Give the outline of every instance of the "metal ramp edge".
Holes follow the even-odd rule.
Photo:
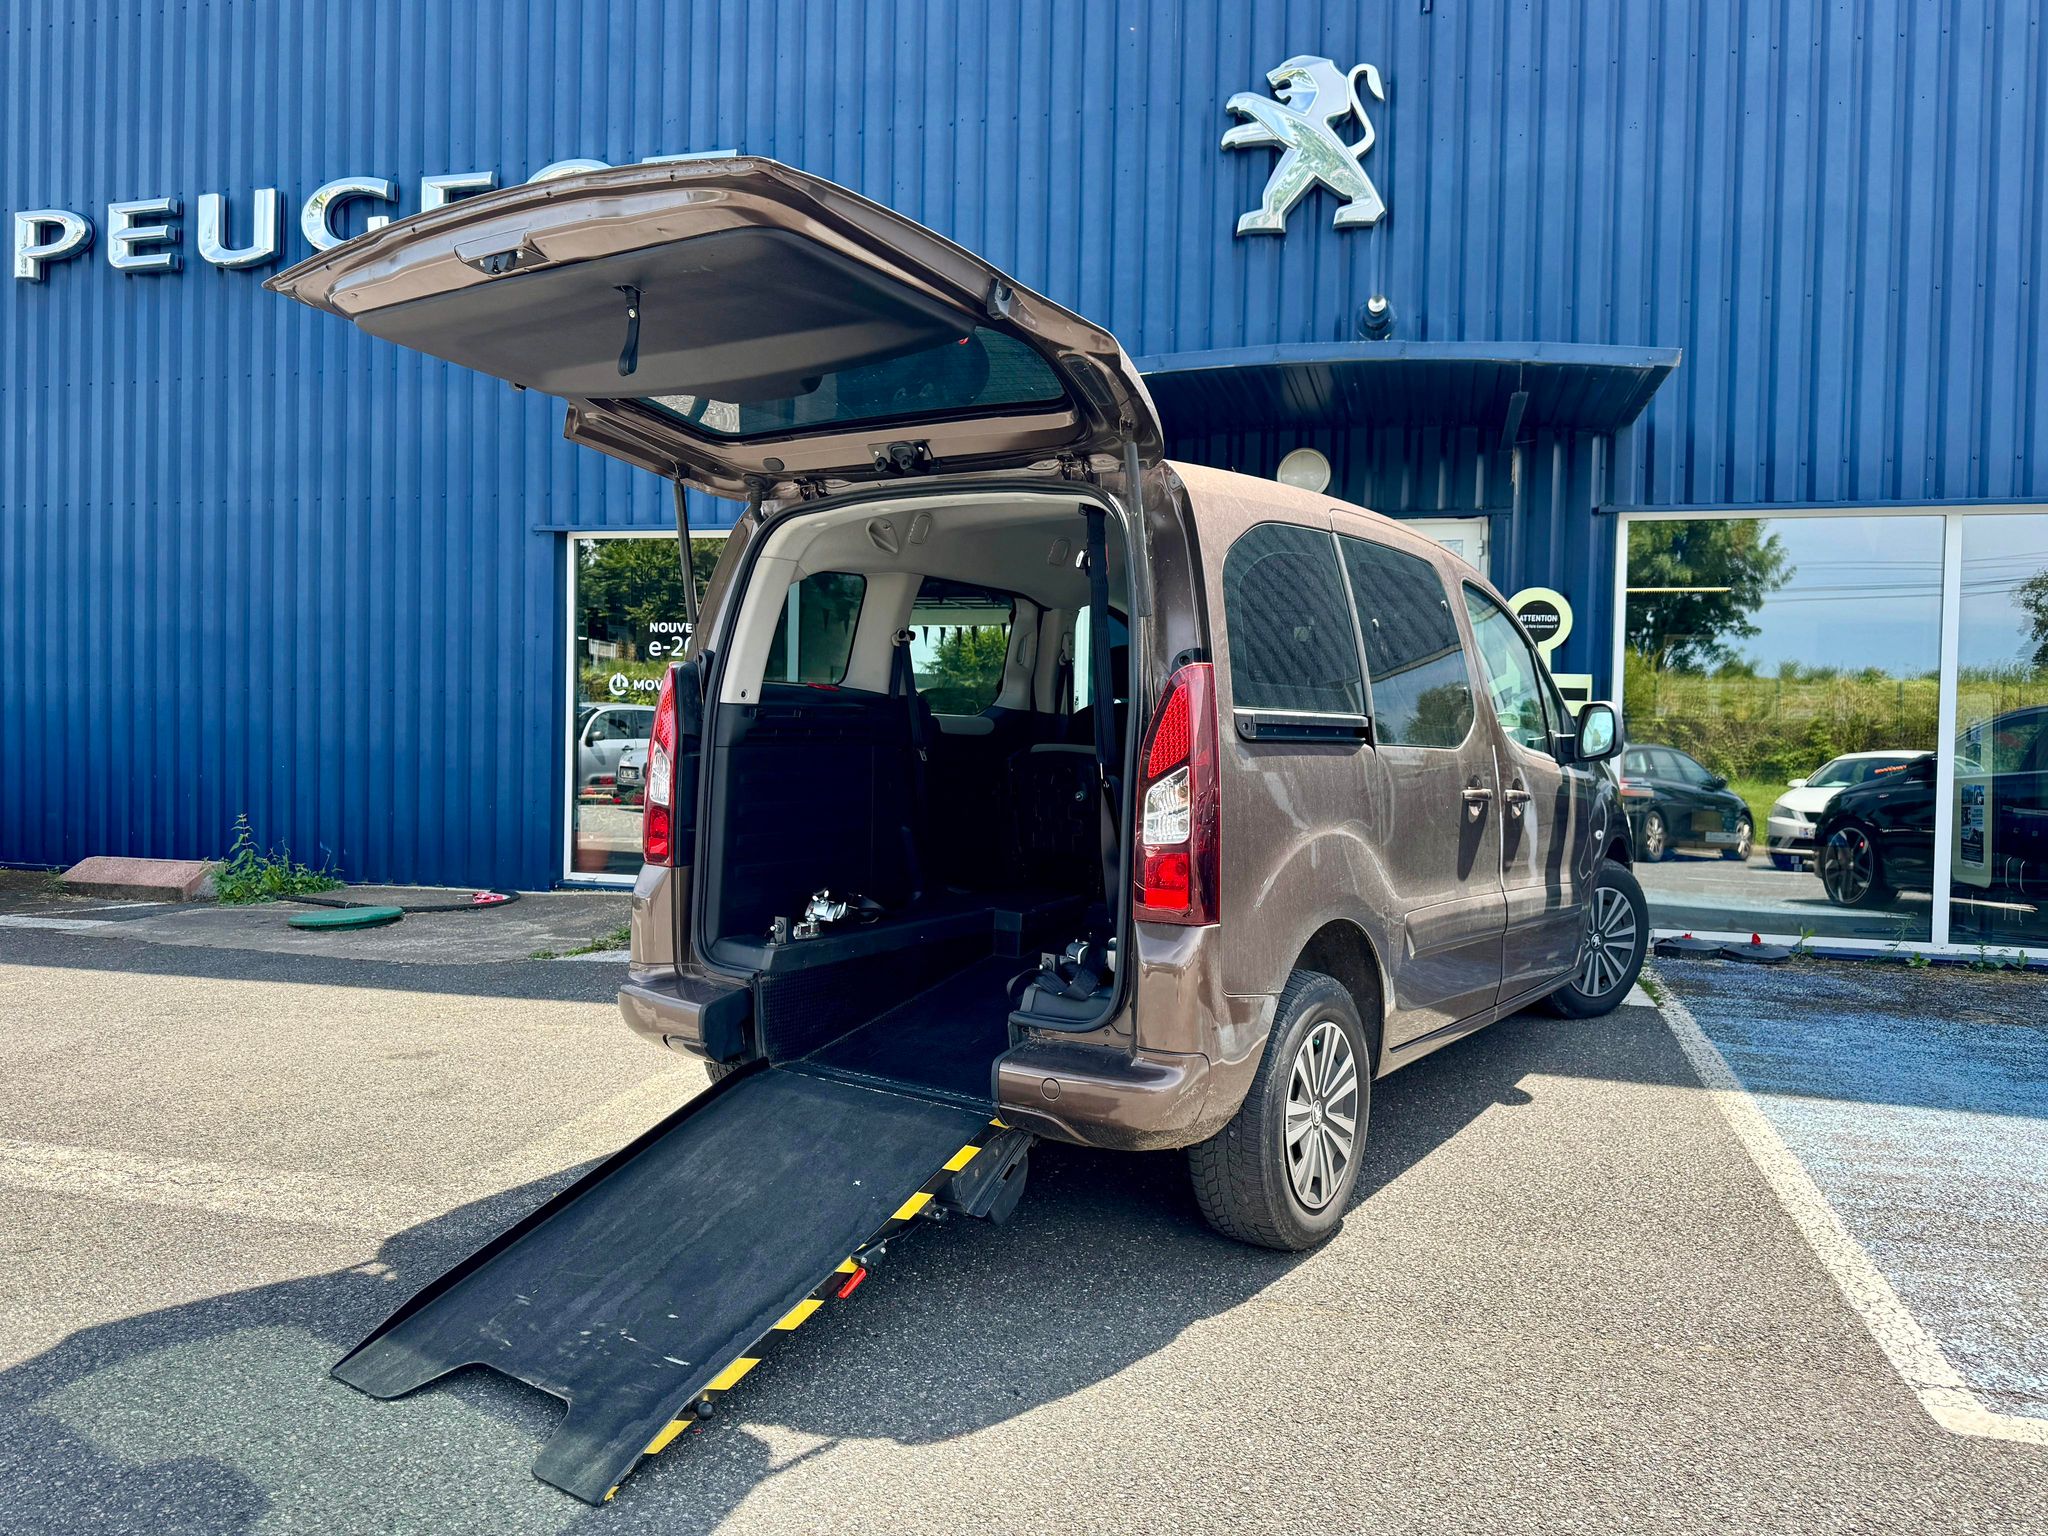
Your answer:
[[[334,1366],[334,1377],[375,1397],[396,1398],[471,1364],[487,1366],[565,1400],[569,1409],[533,1464],[534,1475],[592,1504],[609,1499],[641,1459],[664,1451],[828,1301],[849,1296],[865,1277],[864,1259],[922,1216],[956,1178],[989,1196],[1029,1139],[973,1110],[788,1069],[761,1066],[722,1080],[582,1176],[413,1296]]]

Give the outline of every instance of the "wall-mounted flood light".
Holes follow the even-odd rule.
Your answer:
[[[1289,452],[1280,462],[1275,477],[1280,483],[1312,493],[1320,493],[1328,487],[1332,478],[1332,466],[1326,456],[1314,448],[1302,447]]]

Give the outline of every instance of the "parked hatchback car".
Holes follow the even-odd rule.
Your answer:
[[[1586,1017],[1615,1008],[1637,977],[1650,929],[1609,760],[1621,745],[1611,704],[1569,712],[1499,593],[1425,537],[1331,497],[1166,460],[1151,397],[1116,339],[929,231],[839,187],[765,160],[620,167],[482,195],[359,238],[273,282],[382,336],[569,400],[569,437],[745,506],[703,598],[687,659],[668,674],[653,725],[624,1017],[640,1034],[732,1073],[859,1083],[891,1101],[959,1105],[1041,1137],[1117,1149],[1187,1148],[1200,1208],[1223,1233],[1276,1248],[1305,1248],[1333,1231],[1356,1187],[1374,1080],[1531,1003]],[[935,712],[916,681],[908,619],[922,598],[969,588],[1008,624],[977,622],[975,667],[993,669],[994,699],[977,713]]]
[[[1753,816],[1744,800],[1727,787],[1727,781],[1685,753],[1667,746],[1630,743],[1622,755],[1621,792],[1637,850],[1646,862],[1667,859],[1680,849],[1717,851],[1726,859],[1747,861],[1754,844]]]
[[[632,745],[645,742],[652,725],[654,708],[645,704],[586,706],[578,716],[576,761],[580,795],[613,798],[616,793],[616,769],[622,755]]]
[[[2036,908],[2048,890],[2048,706],[2030,704],[1977,721],[1959,734],[1955,752],[1955,807],[1951,867],[1956,902],[1984,901],[2010,913]],[[1902,890],[1927,891],[1933,876],[1937,765],[1933,753],[1919,754],[1900,770],[1840,791],[1816,825],[1817,867],[1828,899],[1844,907],[1882,906]]]
[[[1923,754],[1911,752],[1874,751],[1843,754],[1828,761],[1811,775],[1789,781],[1787,791],[1774,802],[1767,819],[1767,845],[1773,866],[1788,871],[1812,860],[1814,825],[1842,789],[1896,773]]]

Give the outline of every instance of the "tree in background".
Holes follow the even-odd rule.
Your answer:
[[[2030,631],[2027,644],[2031,646],[2030,666],[2036,670],[2048,670],[2048,570],[2043,570],[2026,579],[2015,589],[2015,600],[2028,621]]]
[[[592,638],[634,642],[656,621],[681,622],[686,612],[677,548],[673,536],[590,540],[582,545],[578,575],[578,600],[586,634]],[[723,538],[692,539],[692,567],[701,593],[725,546]]]
[[[951,714],[980,713],[998,693],[1009,642],[1008,629],[998,625],[960,627],[943,636],[936,647],[930,668],[919,677],[919,689],[935,712]]]
[[[1652,668],[1697,671],[1736,659],[1732,643],[1760,633],[1751,617],[1768,597],[1794,575],[1778,535],[1765,533],[1760,519],[1641,522],[1630,526],[1626,641]]]

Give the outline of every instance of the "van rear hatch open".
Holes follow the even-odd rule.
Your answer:
[[[406,347],[570,401],[570,436],[716,494],[734,497],[796,479],[852,481],[931,470],[1015,468],[1063,457],[1154,460],[1162,450],[1159,424],[1142,382],[1112,335],[1025,288],[954,243],[843,188],[770,160],[745,158],[615,168],[475,196],[360,236],[274,276],[266,286]]]

